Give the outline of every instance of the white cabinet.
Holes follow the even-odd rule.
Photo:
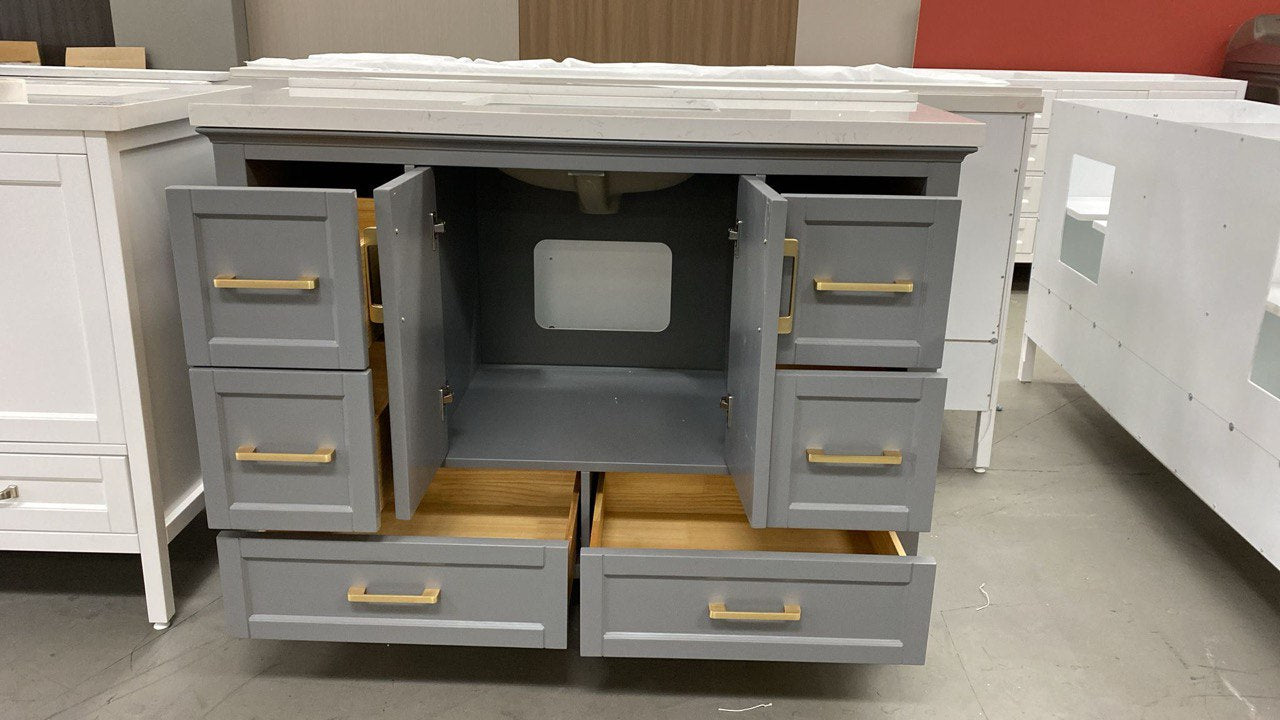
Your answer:
[[[192,96],[232,91],[193,83],[85,81],[66,93],[69,79],[27,79],[29,102],[0,105],[0,423],[0,550],[136,553],[141,559],[149,620],[163,627],[174,613],[167,544],[204,506],[164,208],[165,186],[213,181],[212,148],[189,124],[186,110]]]
[[[7,350],[0,354],[0,442],[124,443],[124,432],[107,300],[87,159],[84,155],[0,153],[0,210],[6,219],[7,242],[0,243],[0,334]]]

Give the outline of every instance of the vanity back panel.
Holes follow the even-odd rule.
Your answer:
[[[726,356],[733,250],[727,231],[734,225],[737,176],[698,175],[665,190],[623,194],[618,213],[595,215],[580,211],[576,193],[539,188],[495,171],[475,173],[478,226],[479,361],[488,364],[535,364],[724,370]],[[672,262],[670,324],[659,332],[546,329],[535,320],[534,247],[544,239],[645,242],[661,242],[670,249]]]

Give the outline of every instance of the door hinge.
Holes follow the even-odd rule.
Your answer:
[[[734,226],[728,230],[728,239],[733,244],[734,258],[738,257],[738,244],[742,224],[742,220],[737,220]]]
[[[429,218],[432,225],[432,250],[438,249],[441,236],[445,233],[445,222],[441,221],[437,223],[437,217],[435,212],[429,213]]]
[[[720,399],[719,408],[725,412],[726,418],[726,423],[727,427],[732,428],[732,410],[734,397],[731,395],[725,395]]]
[[[445,408],[454,401],[454,396],[452,388],[446,384],[439,389],[440,401],[440,414],[441,420],[446,420]]]

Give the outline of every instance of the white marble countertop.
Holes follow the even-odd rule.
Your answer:
[[[52,78],[92,80],[116,80],[158,82],[189,82],[208,83],[227,82],[231,76],[230,71],[176,70],[118,68],[101,68],[54,66],[13,63],[8,64],[0,63],[0,77]]]
[[[641,65],[642,71],[626,72],[610,70],[610,65],[594,65],[582,68],[543,68],[521,67],[516,64],[494,64],[471,67],[463,63],[446,64],[440,70],[378,69],[265,64],[258,60],[254,65],[233,68],[229,71],[238,83],[280,88],[291,78],[333,79],[370,78],[432,81],[442,88],[450,83],[465,84],[486,83],[532,87],[543,85],[599,88],[603,93],[618,87],[676,87],[701,90],[703,97],[722,97],[726,91],[752,89],[783,99],[792,94],[827,92],[829,99],[839,99],[841,93],[868,90],[906,90],[916,93],[921,103],[951,112],[1030,113],[1041,111],[1044,101],[1041,90],[1028,86],[1015,86],[996,80],[979,83],[966,82],[963,75],[952,73],[953,82],[940,79],[945,71],[927,70],[928,76],[911,81],[894,72],[867,75],[869,79],[853,80],[843,77],[849,74],[823,68],[761,68],[762,75],[751,75],[752,68],[735,68],[734,76],[688,74],[650,70],[648,64]],[[793,76],[774,71],[796,70]]]
[[[920,103],[914,93],[898,89],[869,89],[777,97],[753,88],[728,89],[714,98],[696,90],[659,86],[581,89],[573,87],[475,84],[444,88],[428,79],[376,78],[294,78],[284,87],[258,87],[238,94],[200,100],[191,106],[191,122],[203,127],[382,132],[654,141],[758,143],[835,145],[977,147],[985,140],[985,125]]]
[[[120,131],[177,120],[185,119],[192,99],[239,93],[245,88],[218,84],[140,82],[41,78],[25,79],[26,100],[19,102],[0,102],[0,132],[11,129],[34,130]],[[12,78],[0,78],[0,82],[18,82]]]
[[[1235,86],[1244,86],[1244,81],[1224,78],[1168,73],[1081,72],[1022,70],[988,70],[956,69],[937,72],[952,72],[962,75],[973,75],[1003,81],[1013,86],[1032,87],[1043,89],[1063,89],[1086,88],[1093,90],[1139,90],[1162,89],[1207,90],[1231,89]]]

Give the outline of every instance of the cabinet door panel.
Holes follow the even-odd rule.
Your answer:
[[[87,162],[81,155],[0,154],[0,212],[6,220],[5,238],[0,244],[0,335],[7,351],[0,353],[0,441],[124,443],[117,373],[109,323],[108,304]]]
[[[447,426],[442,396],[446,374],[439,248],[434,235],[436,198],[434,174],[430,168],[417,168],[374,191],[379,233],[380,274],[384,309],[396,517],[410,519],[447,451]]]
[[[766,521],[770,442],[780,296],[787,201],[759,178],[745,176],[740,179],[738,197],[738,224],[733,270],[729,348],[727,366],[727,390],[732,399],[725,451],[726,463],[741,498],[744,511],[753,527],[763,527]]]

